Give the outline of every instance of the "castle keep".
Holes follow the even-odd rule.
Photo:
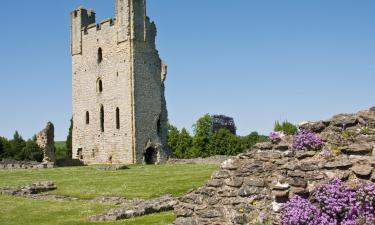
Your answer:
[[[79,159],[87,164],[106,163],[124,163],[128,164],[139,163],[161,163],[168,158],[168,152],[166,148],[167,124],[167,113],[164,92],[164,82],[166,78],[166,66],[161,60],[155,47],[156,27],[146,15],[146,0],[116,0],[116,14],[114,19],[109,19],[97,24],[94,11],[81,7],[71,13],[71,43],[73,87],[72,99],[73,109],[73,158]]]

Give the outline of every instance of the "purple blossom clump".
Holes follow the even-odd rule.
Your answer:
[[[284,204],[281,211],[282,215],[281,219],[282,225],[324,225],[328,224],[328,218],[326,215],[322,214],[320,210],[315,206],[309,202],[309,201],[298,196],[295,196],[288,202]]]
[[[321,139],[317,135],[312,132],[308,131],[303,131],[301,132],[295,136],[293,144],[293,149],[296,150],[316,150],[322,147],[323,143]]]
[[[274,143],[275,143],[281,140],[281,134],[278,132],[271,132],[269,136],[269,139]]]
[[[281,218],[283,225],[344,225],[375,225],[375,185],[374,183],[358,185],[355,190],[349,189],[340,179],[331,179],[330,181],[317,187],[317,188],[309,200],[299,197],[295,197],[283,205]]]
[[[347,212],[348,205],[352,205],[355,201],[355,194],[350,191],[345,185],[343,185],[342,181],[336,178],[335,179],[331,179],[328,183],[320,185],[316,190],[313,196],[313,200],[323,212],[329,216],[332,223],[336,224],[344,217]]]

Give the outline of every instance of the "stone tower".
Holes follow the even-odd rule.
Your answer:
[[[86,164],[111,163],[123,163],[127,164],[142,163],[152,164],[165,162],[169,156],[166,145],[167,127],[167,112],[164,94],[164,82],[166,78],[167,67],[161,60],[155,46],[156,26],[146,15],[146,0],[116,0],[116,14],[114,19],[108,19],[100,23],[96,23],[95,12],[81,7],[71,13],[71,42],[73,89],[72,97],[73,111],[73,157],[81,160]]]

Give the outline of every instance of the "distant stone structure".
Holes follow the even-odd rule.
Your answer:
[[[236,135],[237,127],[236,129],[235,123],[233,118],[223,115],[213,115],[213,132],[216,133],[221,129],[225,129],[229,130],[232,134]]]
[[[141,163],[152,164],[165,162],[169,155],[166,147],[167,127],[167,112],[164,94],[164,83],[167,73],[167,67],[160,58],[155,46],[156,26],[146,15],[146,0],[116,0],[116,17],[97,24],[94,11],[81,7],[71,13],[71,42],[73,89],[72,97],[73,113],[73,158],[79,159],[86,164],[109,163],[120,164],[130,164]]]
[[[36,142],[38,145],[43,151],[44,156],[43,158],[43,162],[55,162],[56,160],[55,155],[55,151],[54,132],[54,125],[50,122],[48,122],[46,128],[44,129],[36,135]]]

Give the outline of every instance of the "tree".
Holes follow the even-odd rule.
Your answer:
[[[66,146],[67,154],[65,154],[69,157],[67,158],[72,158],[72,139],[73,123],[73,118],[71,118],[70,122],[70,126],[69,131],[66,142]]]
[[[188,157],[188,153],[192,146],[192,138],[188,132],[185,128],[183,128],[178,138],[178,142],[177,144],[175,153],[176,157],[181,158],[186,158]]]
[[[237,136],[233,135],[229,130],[225,129],[221,129],[210,138],[209,148],[209,154],[212,155],[234,155],[239,153],[243,151],[243,150],[239,144],[238,145],[238,140]]]
[[[297,126],[296,126],[291,123],[287,121],[285,121],[281,123],[278,121],[276,121],[274,127],[274,131],[277,132],[282,132],[287,135],[294,135],[298,133],[298,129]]]
[[[197,121],[193,126],[194,131],[194,135],[192,143],[192,148],[191,152],[194,156],[198,156],[205,157],[209,156],[209,151],[208,147],[210,140],[210,138],[213,134],[212,130],[213,126],[213,124],[212,117],[208,114],[206,114]]]
[[[5,158],[10,158],[15,159],[17,155],[21,152],[21,150],[25,147],[26,143],[22,137],[18,132],[19,131],[15,131],[14,135],[13,136],[13,140],[9,141],[9,145],[7,149],[6,150],[4,159]]]
[[[28,140],[25,145],[17,156],[16,158],[17,160],[28,161],[34,161],[41,162],[43,159],[43,152],[42,150],[34,140]]]
[[[169,123],[168,122],[167,128],[168,127],[167,144],[169,148],[172,152],[174,156],[177,148],[178,141],[180,133],[178,129],[179,128],[177,128]]]
[[[4,138],[0,137],[0,161],[3,157],[4,150],[3,143],[3,139]]]

